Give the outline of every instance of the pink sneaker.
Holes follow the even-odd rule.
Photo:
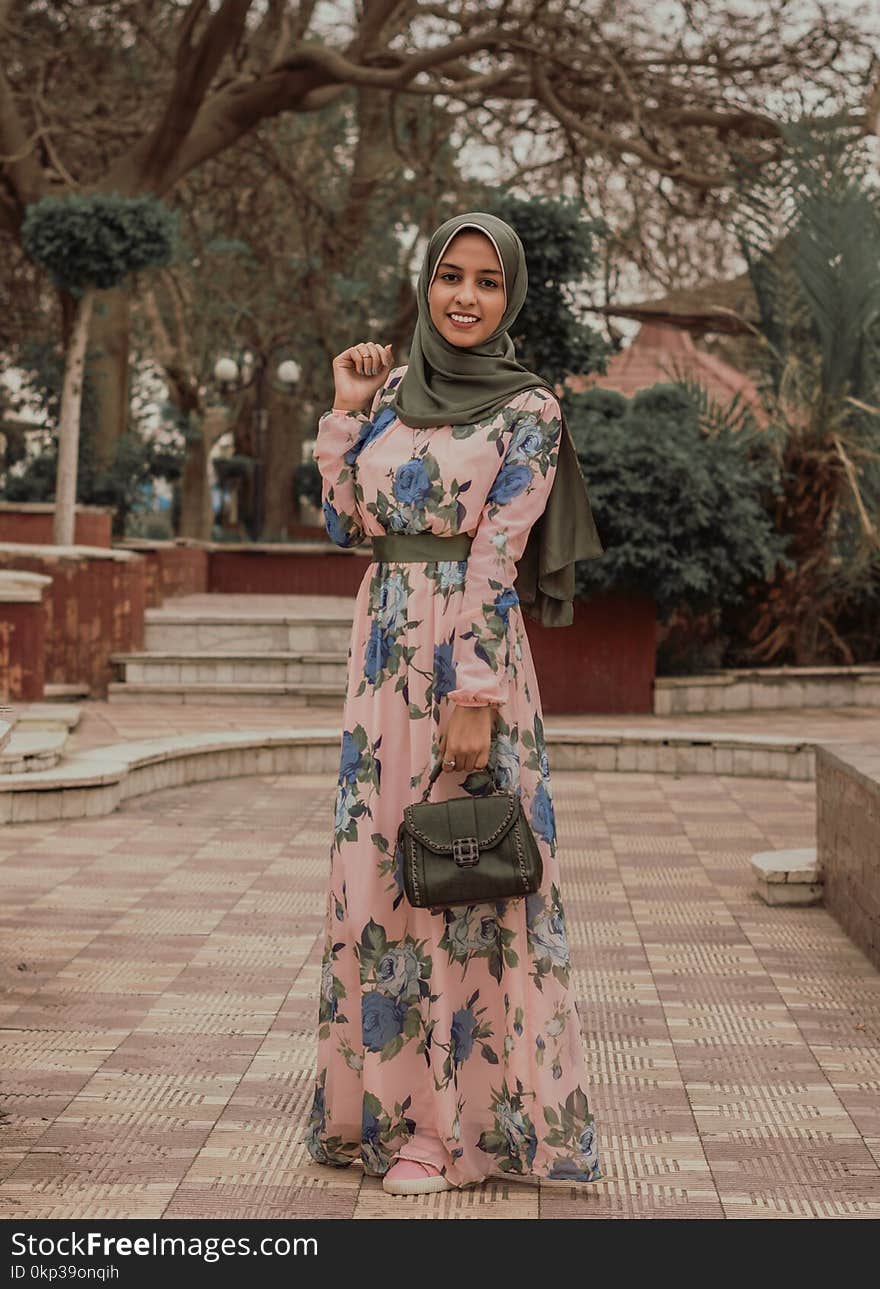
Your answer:
[[[398,1158],[383,1177],[383,1189],[389,1194],[402,1195],[436,1192],[454,1188],[453,1184],[433,1165],[406,1158]]]

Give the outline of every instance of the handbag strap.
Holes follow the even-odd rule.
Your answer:
[[[438,757],[432,770],[421,799],[423,803],[427,800],[436,781],[443,767],[442,761],[442,757]],[[499,791],[493,777],[492,784],[492,793],[498,793]]]

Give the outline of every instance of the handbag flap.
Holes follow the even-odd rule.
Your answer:
[[[517,794],[510,792],[496,792],[482,797],[457,797],[439,802],[418,802],[404,808],[402,828],[435,853],[452,853],[454,839],[475,836],[481,848],[495,845],[506,834],[516,821],[520,800]]]

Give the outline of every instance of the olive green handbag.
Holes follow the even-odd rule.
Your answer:
[[[403,884],[408,901],[415,907],[439,908],[492,901],[527,895],[539,890],[543,874],[542,858],[536,839],[526,819],[520,796],[512,791],[496,791],[481,797],[462,796],[434,803],[427,799],[443,765],[438,759],[420,802],[406,806],[396,839],[403,855]]]

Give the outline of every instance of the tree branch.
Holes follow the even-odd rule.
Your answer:
[[[182,22],[175,63],[175,78],[161,119],[146,143],[141,156],[145,185],[148,189],[160,178],[182,146],[194,123],[216,73],[230,50],[240,39],[252,0],[224,0],[217,12],[212,15],[199,42],[194,42],[192,33],[208,0],[193,0]]]
[[[727,186],[731,180],[725,172],[707,173],[697,172],[682,164],[666,158],[644,143],[632,138],[620,138],[592,125],[565,106],[552,89],[544,69],[537,58],[532,61],[532,74],[536,97],[558,121],[574,133],[589,139],[605,150],[620,155],[628,153],[635,155],[659,172],[698,190],[710,190]]]

